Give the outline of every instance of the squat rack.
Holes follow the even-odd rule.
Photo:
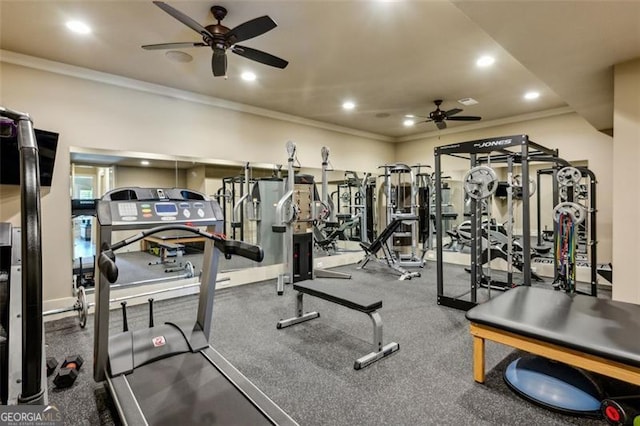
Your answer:
[[[507,163],[510,169],[513,163],[519,163],[521,167],[522,197],[522,215],[523,285],[531,286],[531,267],[530,256],[531,250],[530,231],[531,227],[530,208],[529,168],[530,162],[549,162],[569,166],[568,162],[558,157],[558,150],[545,147],[529,139],[528,135],[523,134],[477,140],[446,145],[434,149],[435,166],[436,240],[437,288],[438,304],[463,310],[468,310],[477,304],[477,291],[482,279],[482,220],[481,201],[471,198],[471,230],[472,234],[471,255],[471,281],[468,301],[458,296],[454,297],[446,295],[444,291],[443,255],[442,198],[441,186],[442,172],[442,156],[446,155],[470,161],[470,168],[489,163]]]

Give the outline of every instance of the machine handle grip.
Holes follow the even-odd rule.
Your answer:
[[[110,283],[116,282],[118,278],[118,268],[115,262],[115,255],[112,250],[103,246],[103,250],[98,258],[98,266],[101,272]]]
[[[238,255],[260,263],[264,257],[264,250],[259,246],[250,244],[242,241],[232,240],[216,240],[215,245],[226,257],[230,257],[232,255]]]
[[[114,244],[110,247],[106,245],[102,247],[102,253],[99,259],[99,267],[103,270],[101,262],[104,262],[106,272],[110,268],[108,273],[112,273],[115,267],[115,275],[114,282],[117,277],[117,268],[114,262],[113,266],[109,266],[107,262],[113,263],[115,259],[113,251],[124,247],[156,233],[172,230],[181,230],[190,232],[204,237],[213,241],[216,247],[227,257],[236,254],[254,261],[260,262],[263,260],[264,254],[261,247],[249,244],[244,242],[232,240],[228,240],[223,236],[203,231],[195,227],[185,225],[175,224],[160,226],[141,232]],[[103,259],[105,252],[107,257]],[[109,275],[105,275],[109,280]]]

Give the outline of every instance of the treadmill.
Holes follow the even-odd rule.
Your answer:
[[[259,247],[238,241],[228,240],[216,233],[223,231],[223,215],[219,204],[203,194],[186,189],[129,187],[109,191],[97,204],[97,245],[99,278],[95,290],[94,380],[106,382],[124,425],[173,425],[177,424],[242,425],[297,425],[295,421],[290,417],[214,349],[209,345],[217,271],[220,252],[227,257],[235,254],[257,261],[262,261],[264,251]],[[110,284],[119,277],[114,251],[157,233],[176,230],[189,232],[206,238],[196,322],[168,322],[154,327],[150,317],[150,328],[127,331],[109,336]],[[111,239],[113,231],[142,230],[136,234],[112,245]]]

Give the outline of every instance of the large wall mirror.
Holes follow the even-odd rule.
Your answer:
[[[218,201],[224,214],[224,234],[229,238],[261,245],[265,250],[264,262],[257,263],[238,256],[228,259],[220,258],[219,272],[227,272],[283,263],[281,236],[272,232],[268,217],[275,211],[278,193],[269,191],[286,177],[286,168],[276,164],[251,164],[222,160],[167,156],[147,153],[71,148],[70,158],[71,162],[72,249],[74,285],[92,289],[96,246],[96,230],[95,201],[111,190],[125,187],[184,188],[200,192]],[[204,244],[203,239],[175,231],[168,232],[140,240],[117,253],[121,272],[115,286],[124,286],[160,283],[197,277],[201,270]],[[314,257],[334,256],[359,250],[358,242],[367,234],[362,207],[362,186],[369,174],[330,169],[326,173],[327,188],[322,189],[322,170],[318,167],[297,167],[296,174],[312,176],[316,183],[318,202],[326,190],[332,210],[331,221],[335,221],[335,237],[330,244],[316,244]],[[112,237],[112,243],[132,235],[136,231],[116,231]],[[320,229],[314,236],[317,242],[322,241],[333,229]],[[262,204],[262,213],[257,213],[258,204]],[[322,210],[319,206],[316,210],[319,216]]]

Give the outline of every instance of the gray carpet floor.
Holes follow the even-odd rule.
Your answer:
[[[487,342],[487,379],[483,386],[474,382],[472,376],[472,342],[464,312],[438,306],[436,302],[435,264],[428,264],[420,278],[402,281],[377,265],[358,271],[353,265],[336,269],[353,273],[353,280],[339,282],[355,290],[382,298],[384,305],[380,312],[384,325],[384,340],[398,342],[401,348],[398,352],[360,371],[353,370],[353,360],[369,352],[371,347],[371,324],[367,315],[305,295],[305,310],[318,310],[321,318],[281,330],[276,330],[276,321],[294,315],[295,293],[288,285],[283,296],[276,296],[275,280],[217,291],[215,306],[212,345],[301,425],[603,425],[603,421],[560,415],[528,403],[512,393],[503,382],[502,374],[507,364],[518,354],[504,346]],[[85,363],[76,384],[65,390],[55,390],[50,377],[50,402],[60,408],[69,425],[119,424],[105,385],[92,381],[93,316],[91,316],[85,330],[78,329],[74,318],[46,323],[47,352],[61,360],[67,355],[78,353],[84,357]],[[194,318],[197,304],[195,295],[156,303],[155,310],[156,323],[169,319]],[[146,327],[148,322],[146,305],[129,308],[129,328]],[[111,329],[115,332],[122,328],[119,311],[112,311]]]

